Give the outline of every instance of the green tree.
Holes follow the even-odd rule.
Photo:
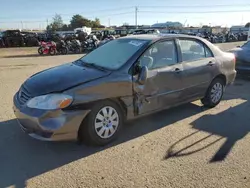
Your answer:
[[[95,18],[95,20],[93,20],[93,21],[83,17],[84,16],[82,16],[78,14],[77,14],[73,16],[70,22],[71,28],[73,29],[81,27],[86,26],[86,27],[97,28],[101,27],[100,19],[99,18]]]
[[[63,26],[63,21],[61,15],[57,14],[53,17],[53,20],[51,24],[51,29],[54,31],[60,30]]]
[[[250,22],[249,22],[244,26],[247,28],[249,28],[250,26]]]
[[[72,30],[71,26],[66,24],[64,24],[61,29],[61,31],[67,31]]]
[[[207,25],[203,25],[202,28],[211,28],[211,27]]]
[[[70,24],[73,29],[85,26],[87,27],[91,27],[92,26],[90,20],[87,19],[78,14],[76,15],[74,15],[71,20],[70,23]]]
[[[51,31],[52,30],[51,25],[48,25],[46,28],[47,31]]]
[[[101,26],[100,19],[99,18],[95,18],[94,22],[93,20],[92,23],[92,27],[97,28],[99,28]]]

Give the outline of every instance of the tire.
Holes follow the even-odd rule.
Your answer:
[[[61,54],[64,55],[66,55],[68,53],[68,49],[65,47],[64,46],[61,50]]]
[[[204,106],[211,108],[212,108],[218,105],[220,102],[222,98],[224,93],[225,83],[222,78],[217,78],[213,80],[208,89],[205,96],[201,101],[202,102]]]
[[[92,107],[91,111],[88,115],[83,121],[81,126],[78,132],[78,137],[80,142],[83,141],[87,144],[90,145],[103,146],[115,140],[119,134],[120,131],[122,127],[124,119],[124,116],[120,107],[114,102],[107,100],[105,101],[101,101],[97,103]],[[113,118],[113,125],[108,119],[104,120],[106,119],[100,120],[104,117],[103,115],[104,109],[106,109],[107,115],[107,117],[112,117],[111,122]],[[108,115],[110,111],[111,108],[112,114],[111,116]]]
[[[42,47],[39,47],[38,49],[38,53],[41,55],[43,55],[43,52]]]
[[[49,54],[53,56],[54,55],[56,55],[56,49],[50,48],[49,50]]]
[[[77,47],[77,48],[74,49],[75,53],[79,54],[81,51],[81,49]]]

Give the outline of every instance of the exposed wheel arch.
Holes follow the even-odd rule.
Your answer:
[[[212,80],[210,84],[216,79],[221,79],[223,82],[225,87],[226,83],[227,85],[227,80],[225,75],[224,74],[220,74],[218,75]]]

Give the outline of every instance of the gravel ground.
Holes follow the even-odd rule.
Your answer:
[[[69,142],[54,143],[37,141],[24,134],[19,128],[12,111],[12,97],[23,81],[33,74],[41,70],[67,62],[73,61],[81,55],[68,55],[66,56],[44,57],[0,58],[0,104],[1,108],[0,115],[0,187],[46,187],[50,188],[61,187],[69,188],[74,187],[116,187],[153,187],[171,187],[176,188],[183,187],[187,188],[207,187],[216,188],[220,187],[235,188],[250,188],[250,182],[250,150],[246,149],[250,146],[249,125],[250,118],[247,114],[250,109],[249,98],[250,82],[238,79],[233,86],[228,87],[223,100],[219,106],[213,109],[204,109],[198,101],[159,113],[128,123],[124,128],[122,136],[113,144],[102,148],[88,147]]]

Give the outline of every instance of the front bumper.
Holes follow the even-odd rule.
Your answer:
[[[16,94],[14,97],[14,102],[13,109],[22,130],[29,135],[34,138],[45,141],[60,141],[73,140],[77,140],[78,136],[78,130],[83,120],[89,112],[89,110],[72,110],[68,111],[58,110],[45,110],[33,109],[29,108],[25,105],[20,105],[17,99]]]

